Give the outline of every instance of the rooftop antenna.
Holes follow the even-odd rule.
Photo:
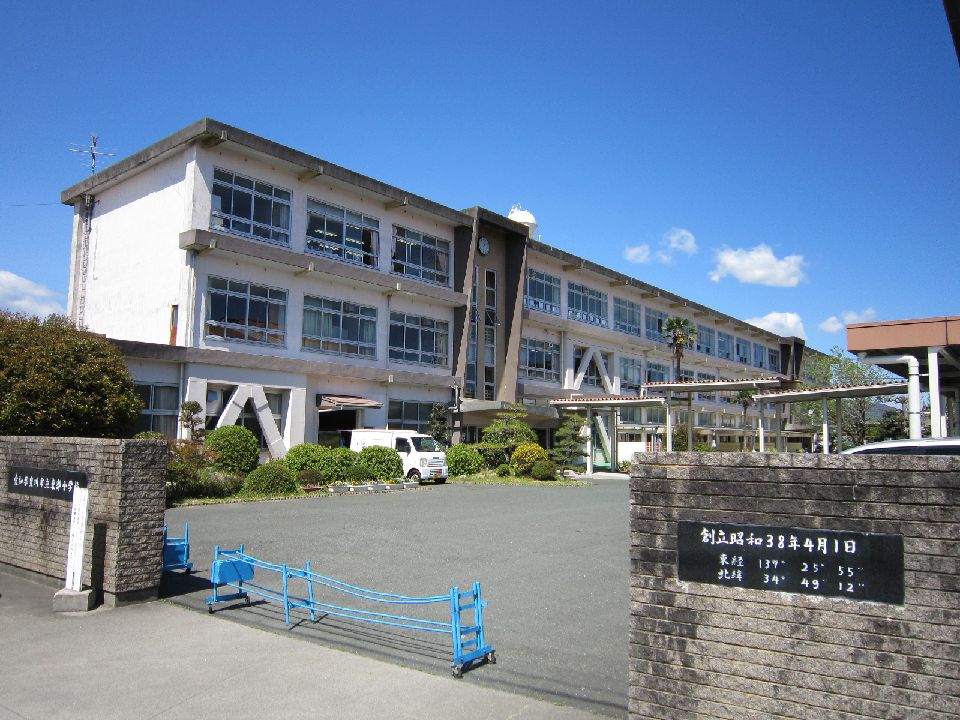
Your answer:
[[[98,149],[98,134],[92,133],[89,147],[72,146],[69,151],[85,154],[90,156],[90,166],[91,174],[96,174],[97,161],[98,157],[111,157],[116,154],[112,152],[108,152]]]

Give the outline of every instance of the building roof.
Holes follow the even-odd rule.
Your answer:
[[[753,395],[755,401],[796,402],[813,401],[827,399],[873,397],[878,396],[902,394],[907,392],[907,382],[888,382],[871,384],[833,386],[817,388],[802,388],[777,392],[769,392]]]
[[[379,195],[386,201],[416,208],[456,225],[472,226],[473,218],[467,214],[402,189],[374,179],[325,160],[209,118],[204,118],[192,124],[68,188],[61,193],[61,202],[72,206],[85,195],[98,193],[134,174],[138,173],[190,145],[198,142],[208,148],[224,143],[239,146],[247,152],[287,163],[305,179],[321,176]],[[525,232],[524,226],[515,224]]]
[[[929,352],[932,348],[939,356],[938,369],[941,390],[960,389],[960,316],[942,316],[937,317],[851,324],[847,326],[847,349],[866,362],[877,365],[901,377],[908,377],[908,364],[899,359],[904,356],[912,356],[919,361],[921,380],[929,375]]]

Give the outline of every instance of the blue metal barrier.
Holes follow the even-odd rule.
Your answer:
[[[163,538],[163,572],[180,569],[184,569],[188,575],[192,570],[193,565],[190,559],[189,529],[187,523],[184,523],[184,537],[169,537],[168,528],[164,523]]]
[[[461,677],[465,666],[479,660],[496,663],[494,648],[486,643],[482,610],[488,605],[482,598],[480,582],[475,582],[470,590],[462,592],[455,586],[445,595],[419,597],[391,594],[357,587],[313,572],[309,561],[301,568],[267,562],[246,554],[242,543],[237,550],[222,550],[217,545],[211,575],[213,594],[206,601],[210,614],[214,611],[214,604],[235,600],[244,600],[249,604],[251,594],[283,604],[285,623],[290,624],[291,610],[302,609],[308,611],[311,622],[316,622],[319,614],[426,632],[451,635],[453,655],[452,669],[455,677]],[[449,606],[451,622],[442,622],[341,606],[316,600],[314,590],[315,586],[376,603],[391,605],[421,605],[445,603]],[[279,573],[281,590],[253,583],[256,569]],[[304,581],[306,593],[303,597],[291,593],[291,581]],[[464,623],[462,613],[473,610],[472,623]],[[234,588],[237,592],[222,594],[220,587]]]

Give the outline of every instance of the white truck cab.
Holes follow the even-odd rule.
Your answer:
[[[349,448],[357,453],[367,446],[379,446],[394,449],[398,452],[403,463],[405,477],[413,480],[430,479],[439,484],[446,481],[448,474],[446,458],[443,447],[431,436],[408,430],[374,429],[355,429],[350,432]]]

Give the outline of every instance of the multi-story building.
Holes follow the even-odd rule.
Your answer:
[[[778,336],[532,239],[533,216],[519,210],[506,217],[479,207],[457,210],[214,120],[204,119],[62,192],[62,200],[75,208],[68,312],[75,321],[119,342],[144,401],[143,426],[174,435],[179,402],[194,399],[206,408],[209,424],[245,423],[261,437],[265,451],[277,457],[298,442],[337,442],[339,430],[377,426],[424,428],[433,404],[449,406],[456,436],[471,438],[505,402],[525,401],[546,442],[557,415],[546,401],[575,394],[636,395],[648,383],[674,379],[661,328],[668,316],[686,316],[698,326],[697,348],[688,350],[680,377],[698,380],[761,375],[796,378],[802,341]],[[718,443],[736,442],[745,413],[716,394],[696,398],[695,427]],[[622,412],[617,422],[622,440],[651,444],[663,427],[657,411]]]

